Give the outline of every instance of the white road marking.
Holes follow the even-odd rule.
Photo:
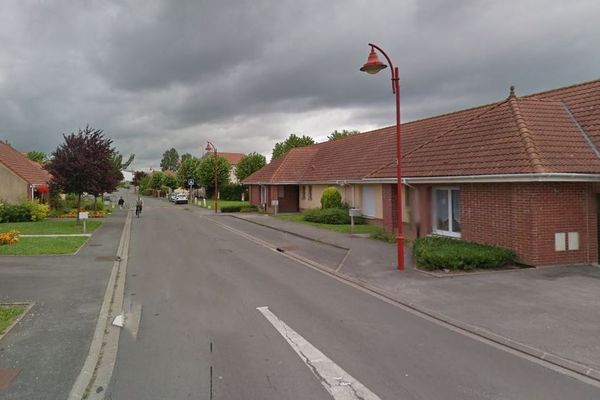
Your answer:
[[[357,380],[340,367],[271,312],[267,306],[257,308],[284,338],[320,381],[325,388],[332,397],[337,400],[382,400],[376,395]]]

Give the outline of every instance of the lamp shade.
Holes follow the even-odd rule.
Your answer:
[[[213,151],[213,148],[209,142],[206,146],[205,151],[208,152]]]
[[[375,74],[384,69],[388,67],[379,60],[377,54],[372,47],[368,57],[367,62],[360,69],[360,71],[366,72],[370,74]]]

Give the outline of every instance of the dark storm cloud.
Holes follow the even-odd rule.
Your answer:
[[[503,99],[513,83],[521,94],[599,78],[600,53],[596,51],[600,28],[594,18],[600,11],[595,1],[565,2],[522,1],[518,2],[450,1],[251,1],[153,1],[29,2],[15,1],[0,4],[0,134],[20,149],[52,151],[61,140],[60,136],[88,123],[106,130],[123,153],[137,153],[136,166],[157,166],[163,150],[172,147],[199,155],[207,139],[218,143],[222,151],[256,151],[269,154],[274,143],[293,132],[322,137],[334,129],[368,129],[393,124],[394,110],[388,71],[369,77],[358,70],[367,57],[369,40],[383,46],[401,70],[403,120],[414,119]]]

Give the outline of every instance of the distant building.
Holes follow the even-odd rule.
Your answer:
[[[40,198],[47,196],[48,188],[48,184],[51,178],[49,173],[43,169],[41,165],[28,159],[25,155],[7,144],[0,142],[0,202],[5,201],[9,203],[16,203],[25,199]]]
[[[239,162],[246,154],[242,153],[222,152],[218,152],[218,156],[225,158],[229,162],[231,166],[229,181],[232,183],[239,183],[236,174],[236,169]],[[205,156],[211,153],[205,153],[204,157]]]

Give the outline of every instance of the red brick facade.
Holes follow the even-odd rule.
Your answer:
[[[277,199],[279,203],[278,208],[278,212],[299,212],[299,185],[266,185],[266,190],[267,198],[265,200],[267,212],[274,212],[274,207],[271,206],[271,201]],[[261,202],[260,195],[261,185],[250,185],[250,204],[254,206],[261,207]]]
[[[563,182],[551,183],[533,182],[531,183],[485,183],[452,185],[460,190],[461,228],[461,239],[469,241],[491,244],[512,249],[516,252],[523,263],[533,265],[569,264],[578,263],[598,263],[597,200],[600,187],[590,183],[569,183]],[[411,190],[411,226],[405,230],[405,237],[426,236],[432,232],[432,208],[431,204],[432,186],[418,185]],[[395,226],[395,189],[395,185],[384,185],[384,225],[390,233]],[[578,232],[579,250],[555,251],[555,233]]]

